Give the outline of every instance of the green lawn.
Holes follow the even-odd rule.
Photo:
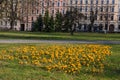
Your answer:
[[[21,65],[14,63],[16,62],[6,61],[0,61],[0,80],[119,80],[120,78],[120,45],[110,45],[112,48],[112,52],[113,52],[111,56],[108,60],[108,62],[110,65],[105,67],[105,72],[101,74],[94,74],[82,72],[79,74],[72,75],[63,73],[61,72],[56,71],[52,72],[48,72],[38,67],[30,66]],[[41,45],[39,44],[0,44],[0,50],[3,49],[7,49],[11,47],[15,47],[21,45]]]
[[[45,39],[50,40],[54,39],[52,40],[120,40],[120,33],[106,33],[108,34],[100,33],[87,33],[79,32],[81,33],[76,33],[72,36],[71,37],[70,33],[60,33],[56,32],[58,33],[53,32],[55,33],[50,33],[36,32],[0,32],[0,39],[37,39],[44,40]]]

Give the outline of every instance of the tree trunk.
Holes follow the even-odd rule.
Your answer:
[[[74,35],[74,33],[75,32],[71,31],[71,35]]]
[[[11,21],[10,24],[10,30],[13,30],[14,28],[14,21]]]

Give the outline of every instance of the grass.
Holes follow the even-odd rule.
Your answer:
[[[102,33],[87,33],[79,32],[81,33],[76,33],[72,36],[71,37],[70,33],[57,33],[59,32],[55,33],[55,32],[50,33],[36,32],[0,32],[0,39],[32,39],[45,40],[43,39],[50,40],[115,40],[119,41],[120,39],[120,34],[119,33],[115,33],[111,34],[111,33],[106,34]]]
[[[108,60],[108,62],[110,65],[105,67],[105,72],[101,74],[94,74],[82,72],[79,74],[73,75],[67,74],[60,72],[56,71],[52,72],[48,72],[38,67],[30,66],[16,64],[15,62],[5,61],[0,61],[0,80],[119,80],[120,78],[120,45],[109,45],[112,46],[112,52],[113,52],[111,56]],[[0,44],[0,50],[5,49],[12,47],[15,47],[21,45],[41,45],[39,44]]]

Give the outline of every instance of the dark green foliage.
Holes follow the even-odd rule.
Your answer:
[[[51,16],[49,21],[50,31],[55,31],[54,25],[55,21],[54,23],[54,18],[55,17]]]
[[[49,22],[50,24],[49,20],[50,21],[49,11],[47,10],[46,10],[44,18],[44,24],[45,26],[44,31],[46,32],[50,32],[50,27]]]
[[[40,15],[35,22],[31,23],[33,24],[32,27],[32,31],[42,31],[43,27],[43,20],[41,15]]]
[[[63,16],[62,15],[59,11],[57,11],[55,21],[55,30],[56,32],[60,32],[62,29]]]
[[[63,20],[64,26],[63,25],[64,31],[70,31],[70,32],[72,36],[74,32],[77,24],[79,25],[79,23],[82,18],[83,17],[85,16],[81,13],[77,11],[79,10],[75,9],[72,9],[74,10],[67,11],[65,15],[64,16],[64,22]]]
[[[91,32],[93,31],[93,28],[96,16],[97,16],[97,11],[98,13],[97,9],[96,12],[92,11],[90,13],[90,22],[91,22],[89,26],[88,27],[88,31]]]

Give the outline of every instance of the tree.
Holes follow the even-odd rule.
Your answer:
[[[50,19],[49,12],[50,11],[46,10],[44,18],[44,24],[45,26],[44,31],[49,32],[50,32],[50,28],[49,23]]]
[[[55,26],[54,28],[55,23],[54,25],[55,21],[54,23],[54,17],[52,16],[51,15],[49,23],[50,29],[50,31],[55,31]]]
[[[55,19],[55,31],[60,32],[62,29],[62,21],[63,17],[61,13],[58,11],[57,11]]]
[[[41,14],[34,23],[33,21],[32,30],[33,31],[42,31],[43,27],[43,20]]]
[[[1,6],[0,11],[0,15],[2,19],[7,19],[5,20],[9,21],[10,25],[10,29],[13,30],[15,25],[17,22],[18,21],[24,20],[22,18],[22,17],[24,14],[22,13],[27,11],[25,10],[31,9],[27,6],[26,8],[26,5],[31,4],[29,5],[33,5],[33,2],[37,0],[1,0],[0,3],[0,8]]]
[[[93,30],[95,20],[97,17],[98,10],[98,6],[96,4],[96,10],[94,12],[93,9],[90,11],[90,22],[91,22],[88,29],[89,32],[92,32]],[[95,6],[92,5],[91,7],[93,8]]]
[[[2,18],[3,18],[9,21],[10,23],[10,29],[13,29],[15,24],[19,17],[19,13],[18,15],[19,11],[20,5],[19,6],[20,0],[4,0],[3,2],[2,0],[1,7],[2,7],[1,10],[2,10],[1,14]]]
[[[80,20],[85,16],[83,14],[79,12],[76,8],[71,9],[69,12],[68,10],[64,16],[64,20],[63,18],[64,22],[63,20],[64,27],[66,30],[70,30],[70,33],[72,36],[75,30],[76,25],[78,24],[79,26]]]

